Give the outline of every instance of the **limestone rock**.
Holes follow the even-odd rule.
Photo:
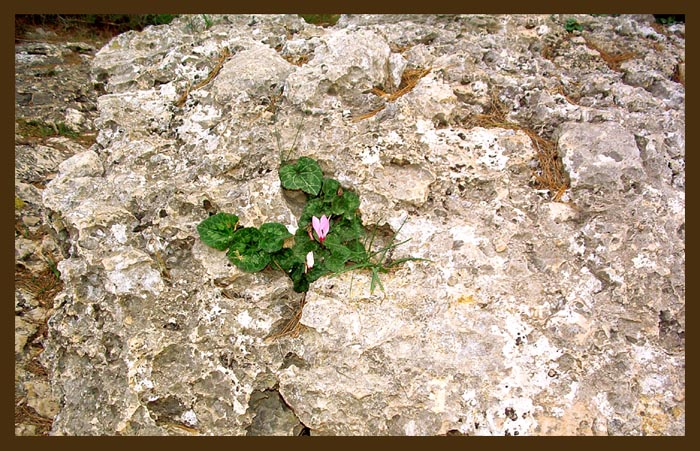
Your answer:
[[[568,169],[571,180],[572,188],[589,187],[611,185],[614,189],[625,190],[625,180],[634,181],[640,179],[642,172],[642,162],[639,150],[633,135],[616,123],[589,124],[567,123],[562,125],[558,140],[558,146],[561,153],[564,166]]]
[[[61,170],[66,159],[78,153],[86,152],[96,133],[93,120],[98,114],[96,107],[97,92],[89,77],[91,56],[106,42],[105,37],[89,36],[89,42],[65,42],[65,35],[38,29],[35,34],[30,32],[15,41],[15,193],[16,199],[15,218],[15,319],[17,327],[15,334],[15,435],[45,435],[49,433],[53,419],[58,414],[60,398],[55,397],[47,368],[39,361],[47,339],[47,322],[52,312],[54,297],[61,288],[54,265],[69,253],[71,245],[59,214],[44,207],[42,197],[44,188]],[[90,161],[97,164],[98,158],[96,153]],[[99,170],[92,175],[102,175]]]
[[[567,39],[566,16],[343,16],[336,26],[322,29],[285,15],[215,16],[212,28],[195,32],[197,18],[185,15],[169,25],[123,34],[99,51],[94,70],[108,91],[99,100],[99,135],[96,146],[63,164],[43,194],[43,202],[69,237],[69,255],[59,266],[65,291],[56,299],[43,361],[52,374],[52,388],[62,401],[53,426],[53,434],[202,435],[378,435],[560,435],[681,435],[685,433],[685,139],[684,86],[661,80],[668,64],[684,54],[684,41],[676,36],[654,36],[669,48],[648,46],[648,17],[574,16],[587,27],[582,40]],[[281,271],[242,272],[199,239],[195,226],[214,212],[235,213],[245,227],[275,220],[296,231],[304,197],[282,192],[277,174],[282,155],[315,157],[325,174],[360,194],[362,222],[385,244],[393,234],[402,242],[387,258],[423,257],[380,275],[384,290],[370,291],[371,275],[360,270],[317,280],[305,295],[298,335],[273,338],[297,313],[303,299]],[[543,139],[554,144],[572,184],[559,203],[552,202],[555,193],[535,185]],[[614,68],[586,45],[587,39],[639,53],[635,64]],[[427,70],[404,91],[386,98],[409,68]],[[627,84],[650,67],[655,81]]]

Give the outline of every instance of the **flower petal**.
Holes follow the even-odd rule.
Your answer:
[[[323,215],[320,220],[320,226],[324,237],[329,231],[330,225],[329,220],[325,215]]]

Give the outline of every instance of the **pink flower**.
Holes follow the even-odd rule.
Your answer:
[[[330,227],[329,219],[324,215],[319,219],[313,215],[312,220],[312,225],[317,235],[319,243],[323,243],[325,239]]]

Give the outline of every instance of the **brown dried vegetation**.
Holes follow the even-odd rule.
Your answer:
[[[501,102],[496,88],[490,88],[491,97],[490,99],[491,109],[488,114],[480,114],[466,120],[463,124],[470,127],[501,128],[523,131],[529,137],[536,152],[538,164],[534,174],[535,186],[539,189],[548,189],[552,195],[552,200],[559,201],[570,185],[568,178],[565,173],[554,142],[544,138],[531,129],[507,120],[507,110],[505,105]]]
[[[388,102],[392,102],[414,89],[419,80],[424,77],[432,71],[432,67],[420,68],[407,69],[402,73],[401,82],[398,88],[389,92],[386,92],[375,86],[371,91],[372,93]],[[373,116],[385,108],[386,102],[378,108],[367,113],[357,116],[352,119],[353,122],[358,122]]]
[[[589,48],[598,52],[602,58],[611,70],[619,72],[621,71],[620,64],[625,61],[632,59],[638,56],[635,52],[610,53],[602,48],[597,44],[589,39],[585,39],[586,45]]]

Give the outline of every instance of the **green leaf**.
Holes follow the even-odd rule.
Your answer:
[[[302,264],[305,262],[299,259],[293,249],[285,248],[271,255],[272,261],[277,263],[281,269],[288,273],[291,271],[295,264]]]
[[[230,249],[227,254],[227,256],[231,262],[244,272],[258,272],[265,268],[271,262],[270,254],[262,250],[253,251],[245,254],[240,254],[236,250]]]
[[[301,260],[299,261],[304,261],[306,254],[310,251],[316,252],[321,249],[320,245],[316,240],[312,240],[309,236],[305,228],[300,227],[297,231],[295,235],[295,242],[293,250],[299,256]]]
[[[370,284],[370,294],[373,294],[376,287],[377,285],[383,291],[385,291],[383,285],[381,281],[378,273],[378,269],[375,267],[376,268],[372,268],[372,276]]]
[[[350,217],[348,216],[353,216],[355,212],[359,207],[360,201],[359,197],[354,192],[350,191],[345,191],[342,196],[338,196],[332,199],[332,214]]]
[[[248,253],[251,251],[260,250],[259,244],[261,240],[262,236],[261,232],[255,227],[245,227],[238,230],[234,233],[230,248],[239,252],[240,253]]]
[[[306,205],[298,222],[300,227],[306,227],[306,225],[310,224],[313,216],[315,216],[319,218],[323,215],[330,216],[330,205],[320,198],[316,198],[308,201]]]
[[[310,283],[304,270],[304,264],[297,264],[290,273],[290,277],[293,282],[293,288],[295,292],[304,292],[308,291]]]
[[[309,194],[316,196],[321,189],[323,178],[322,170],[316,161],[307,157],[302,157],[294,164],[288,164],[281,167],[279,171],[279,176],[282,186],[286,189],[299,189]]]
[[[227,256],[232,263],[242,270],[248,272],[256,272],[265,268],[270,263],[270,255],[258,246],[261,241],[262,234],[257,228],[249,227],[240,229],[233,234],[233,238]]]
[[[315,281],[321,277],[330,273],[329,269],[326,269],[325,265],[316,265],[304,275],[308,282],[310,283]]]
[[[292,235],[283,224],[274,222],[270,223],[266,223],[260,226],[259,230],[261,234],[261,240],[259,244],[260,248],[267,252],[272,253],[282,249],[285,240]]]
[[[340,220],[335,222],[328,235],[330,237],[331,232],[332,233],[337,236],[340,242],[348,242],[363,237],[365,232],[360,219],[357,215],[349,219],[344,217]]]
[[[338,196],[338,192],[340,188],[340,184],[337,180],[328,178],[324,178],[323,181],[322,191],[324,199],[333,200],[331,199]]]
[[[346,263],[352,254],[350,250],[347,247],[340,245],[336,246],[332,246],[331,253],[328,257],[324,259],[324,264],[327,269],[333,272],[337,272],[340,271],[344,268]]]
[[[201,239],[205,244],[218,250],[226,250],[231,244],[239,218],[235,214],[219,213],[202,221],[197,227]]]
[[[361,262],[367,260],[369,257],[365,248],[361,241],[358,239],[347,241],[346,246],[350,250],[351,254],[349,260],[356,262]]]

